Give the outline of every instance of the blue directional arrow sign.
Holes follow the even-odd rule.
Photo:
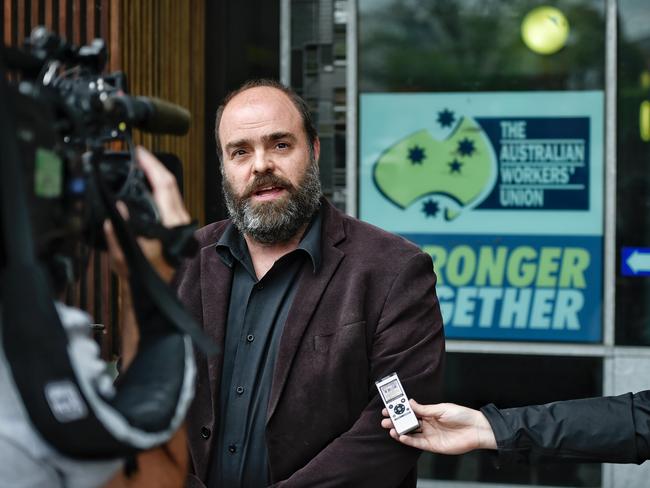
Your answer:
[[[650,276],[650,248],[640,247],[623,247],[621,255],[621,274],[624,276]]]

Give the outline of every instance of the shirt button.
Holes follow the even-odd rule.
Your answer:
[[[207,439],[209,438],[211,434],[211,430],[210,429],[206,427],[202,427],[200,431],[200,434],[202,438]]]
[[[255,338],[253,334],[248,334],[246,338],[247,342],[251,343],[252,342],[253,342]]]
[[[237,394],[242,395],[244,391],[244,387],[240,386],[239,385],[236,389]]]
[[[236,445],[232,444],[228,446],[228,451],[232,454],[236,453],[237,450]]]
[[[257,284],[256,287],[257,290],[262,290],[264,287],[264,285],[262,284]]]

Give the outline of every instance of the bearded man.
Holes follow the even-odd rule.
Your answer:
[[[418,451],[393,442],[380,425],[382,405],[373,382],[394,371],[398,373],[408,394],[425,403],[439,399],[444,348],[444,338],[431,258],[406,240],[344,215],[322,197],[318,168],[320,143],[306,103],[290,89],[272,80],[255,80],[228,95],[217,111],[216,136],[223,180],[223,193],[231,219],[209,225],[198,231],[201,253],[175,277],[180,298],[222,350],[216,357],[198,359],[196,397],[187,421],[192,473],[187,485],[212,487],[319,486],[383,487],[415,486]]]

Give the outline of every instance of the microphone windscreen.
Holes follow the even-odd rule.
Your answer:
[[[150,112],[147,118],[139,123],[139,128],[145,131],[154,133],[165,134],[183,135],[187,133],[191,124],[191,115],[188,110],[178,105],[153,97],[137,97],[138,100],[147,104]]]

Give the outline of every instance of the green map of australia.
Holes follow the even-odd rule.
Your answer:
[[[457,217],[463,209],[476,204],[494,178],[496,165],[492,151],[482,130],[475,120],[466,116],[459,121],[454,131],[444,140],[436,140],[427,129],[418,131],[399,141],[382,153],[373,168],[373,176],[375,184],[381,193],[394,204],[404,209],[426,196],[441,196],[442,206],[438,199],[431,199],[424,201],[422,210],[427,217],[434,217],[442,210],[445,219],[451,220]]]

